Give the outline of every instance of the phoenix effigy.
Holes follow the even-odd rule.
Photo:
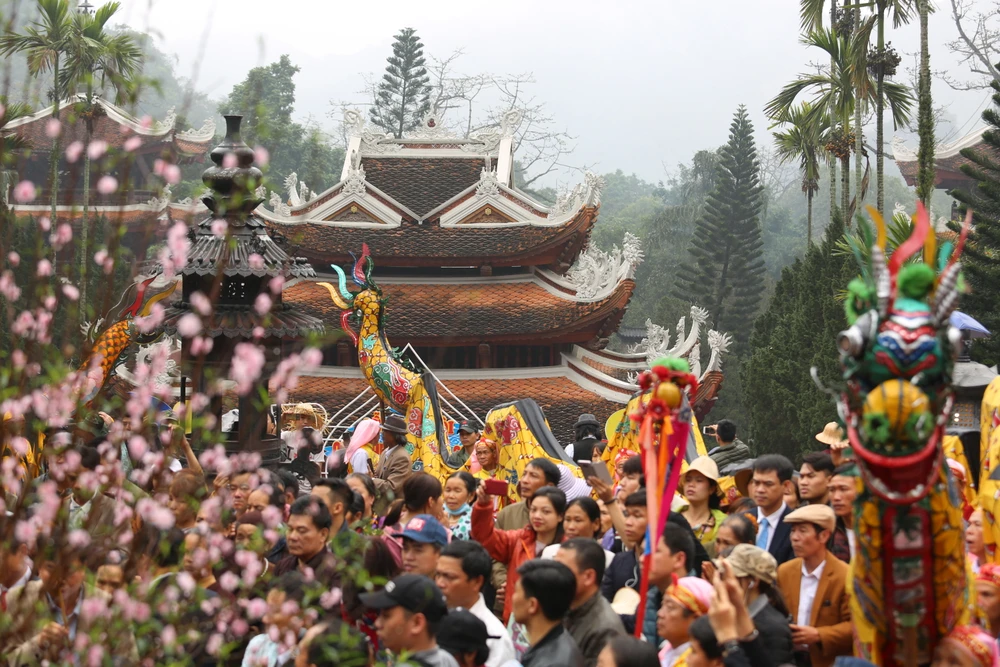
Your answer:
[[[968,582],[960,492],[944,460],[943,436],[953,401],[952,375],[961,340],[960,332],[948,323],[958,302],[961,266],[958,262],[968,229],[968,220],[956,246],[945,242],[940,249],[926,209],[918,204],[911,235],[887,257],[885,223],[876,210],[869,208],[878,236],[861,225],[871,247],[870,258],[857,246],[853,246],[862,274],[850,283],[845,306],[849,327],[837,337],[845,383],[839,397],[839,407],[864,485],[855,508],[856,553],[852,562],[852,611],[856,632],[856,654],[878,665],[926,664],[939,640],[957,626],[968,622]]]

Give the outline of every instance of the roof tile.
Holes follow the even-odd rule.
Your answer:
[[[387,158],[363,157],[362,162],[367,181],[418,215],[423,216],[479,181],[481,171],[485,165],[483,159],[469,158],[407,158],[393,157]]]

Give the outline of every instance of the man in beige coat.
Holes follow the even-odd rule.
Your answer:
[[[406,447],[406,424],[403,418],[395,415],[389,415],[382,426],[383,441],[385,449],[380,457],[373,480],[379,495],[374,508],[378,515],[383,515],[388,506],[393,500],[402,496],[402,486],[412,473],[412,462]]]

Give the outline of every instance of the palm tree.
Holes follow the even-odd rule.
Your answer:
[[[788,128],[774,134],[778,157],[784,162],[798,160],[802,174],[802,190],[807,199],[807,243],[811,244],[813,216],[813,199],[819,188],[819,159],[825,143],[824,136],[829,128],[828,118],[822,115],[818,117],[811,113],[811,106],[807,101],[791,109],[781,122]]]
[[[875,105],[878,88],[870,73],[859,70],[855,49],[861,42],[857,34],[852,40],[840,35],[835,30],[819,29],[808,33],[803,40],[804,44],[821,49],[830,55],[833,66],[830,71],[802,75],[784,87],[780,93],[765,106],[765,113],[779,122],[786,116],[800,95],[809,92],[814,93],[810,111],[814,119],[822,116],[830,119],[830,140],[826,147],[842,162],[842,168],[848,170],[842,180],[841,206],[846,215],[850,203],[849,180],[850,155],[854,142],[851,124],[856,104]],[[907,122],[913,99],[907,87],[887,81],[882,87],[883,96],[888,101],[894,122],[898,125]],[[864,85],[857,85],[860,77]]]
[[[29,74],[36,76],[52,71],[53,77],[53,88],[51,92],[53,103],[53,118],[58,119],[61,99],[64,92],[60,85],[60,72],[61,58],[65,53],[71,25],[71,16],[68,0],[36,0],[41,19],[24,28],[25,34],[9,31],[0,37],[0,57],[22,52],[26,54]],[[58,133],[53,139],[52,153],[50,157],[51,179],[51,217],[55,223],[58,191],[59,137]]]
[[[103,92],[109,88],[114,90],[116,103],[122,104],[133,90],[134,77],[141,68],[142,52],[129,34],[112,35],[105,31],[105,26],[121,6],[119,2],[110,2],[100,7],[92,16],[84,11],[73,15],[67,50],[68,63],[61,73],[61,85],[66,91],[85,88],[85,96],[83,116],[85,121],[86,143],[90,143],[96,113],[100,112],[101,107],[95,103],[95,87]],[[86,308],[86,274],[88,251],[88,223],[91,165],[88,151],[84,151],[83,191],[83,212],[81,226],[80,283],[81,287],[80,308]]]
[[[26,104],[15,102],[9,102],[4,96],[0,96],[0,187],[4,193],[0,198],[0,214],[7,214],[6,195],[14,181],[15,172],[7,168],[13,163],[13,154],[28,147],[27,141],[15,133],[3,133],[5,127],[11,122],[19,118],[30,115],[30,109]]]
[[[800,22],[802,33],[807,34],[816,30],[822,29],[825,0],[800,0]],[[832,220],[836,207],[836,178],[837,166],[836,161],[831,154],[828,159],[830,183],[830,215]],[[837,22],[837,0],[830,0],[829,17],[831,29],[835,29]],[[830,70],[833,71],[835,64],[831,56]]]

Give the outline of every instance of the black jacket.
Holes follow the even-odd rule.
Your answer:
[[[575,641],[561,624],[554,628],[539,642],[530,648],[523,656],[521,661],[522,667],[584,667],[584,659]]]
[[[745,647],[746,653],[755,667],[777,667],[788,664],[795,664],[789,618],[784,616],[768,602],[766,597],[762,595],[752,602],[749,610],[759,636],[765,640],[766,646]],[[755,655],[755,649],[763,649],[759,655]]]
[[[608,601],[612,603],[618,590],[627,586],[639,591],[640,582],[640,563],[637,558],[635,551],[630,549],[616,554],[607,569],[602,580],[601,592]]]
[[[784,522],[784,518],[793,511],[786,506],[779,518],[778,523],[774,530],[774,534],[771,539],[768,551],[776,560],[779,566],[795,557],[790,540],[791,525]]]

